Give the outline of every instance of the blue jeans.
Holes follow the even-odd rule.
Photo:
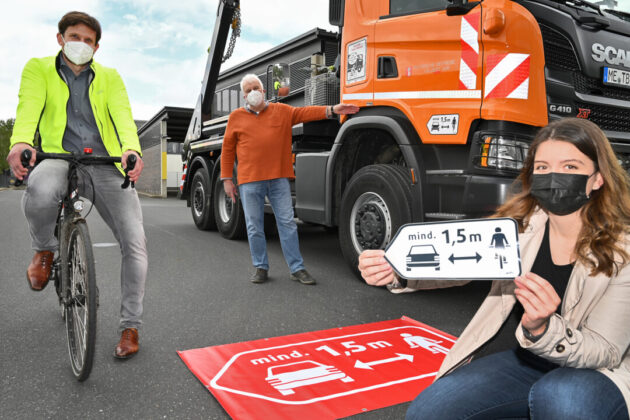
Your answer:
[[[557,368],[550,370],[540,370],[521,360],[512,349],[483,357],[459,368],[450,374],[441,378],[423,391],[412,403],[408,409],[406,419],[438,419],[442,420],[459,419],[590,419],[628,419],[627,409],[622,393],[609,378],[594,369]]]
[[[143,309],[143,300],[148,267],[148,258],[141,205],[135,188],[121,189],[122,175],[113,165],[87,165],[79,171],[79,191],[81,196],[90,199],[94,199],[94,205],[102,218],[112,231],[120,246],[122,258],[121,267],[121,301],[119,329],[140,328]],[[69,166],[68,162],[53,159],[42,161],[30,174],[26,191],[23,197],[23,209],[29,225],[33,251],[54,251],[59,247],[54,232],[59,203],[67,191],[67,175]]]
[[[274,212],[282,249],[286,261],[291,273],[304,269],[303,259],[299,250],[297,227],[295,222],[289,180],[285,178],[274,179],[247,183],[239,185],[239,192],[245,216],[251,256],[254,267],[268,270],[269,266],[264,229],[264,211],[265,197],[268,198]]]

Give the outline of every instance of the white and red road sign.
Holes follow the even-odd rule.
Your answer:
[[[413,223],[402,225],[386,248],[385,257],[399,276],[407,279],[454,280],[512,280],[522,273],[518,235],[518,226],[515,220],[510,218],[487,218],[485,219],[467,219],[437,222]]]
[[[409,401],[432,382],[443,359],[455,341],[455,337],[404,316],[401,319],[217,346],[178,352],[185,364],[219,401],[231,417],[237,419],[271,418],[278,419],[322,419],[343,417]]]

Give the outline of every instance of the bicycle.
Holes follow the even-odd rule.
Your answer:
[[[36,164],[46,159],[61,159],[69,162],[68,181],[68,190],[60,203],[55,230],[55,235],[58,240],[59,248],[55,255],[49,279],[54,283],[66,328],[68,348],[73,373],[79,382],[87,379],[92,369],[95,346],[98,299],[93,251],[86,220],[82,215],[83,203],[79,196],[78,173],[82,165],[120,163],[122,158],[107,156],[93,156],[86,148],[86,154],[53,154],[40,152],[36,152]],[[22,152],[21,159],[23,167],[30,169],[31,151],[27,149]],[[126,173],[134,168],[137,160],[136,155],[130,155],[127,160]],[[121,188],[136,187],[127,174]]]

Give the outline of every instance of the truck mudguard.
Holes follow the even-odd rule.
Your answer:
[[[211,161],[200,156],[196,156],[192,161],[189,168],[187,170],[187,180],[192,180],[195,172],[201,167],[205,168],[211,179],[209,179],[210,185],[212,185],[212,178],[214,170],[215,162]],[[189,192],[191,182],[185,182],[185,188],[183,193],[187,195],[187,205],[190,206],[191,198]]]
[[[421,143],[416,132],[406,118],[397,116],[371,115],[362,115],[351,118],[342,125],[331,151],[326,170],[326,202],[325,206],[326,216],[326,225],[331,226],[335,224],[335,220],[333,208],[335,191],[334,181],[336,176],[337,161],[342,155],[344,142],[354,132],[361,130],[379,129],[389,133],[400,147],[401,152],[408,167],[414,169],[416,176],[416,181],[413,186],[414,196],[419,201],[413,205],[413,209],[421,209],[422,191],[420,179],[424,170],[424,166],[418,154],[414,151]],[[423,219],[423,214],[413,214],[416,221]]]

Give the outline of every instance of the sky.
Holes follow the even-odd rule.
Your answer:
[[[76,10],[85,12],[97,18],[101,24],[103,33],[94,60],[106,66],[116,68],[125,82],[135,120],[148,120],[164,106],[194,107],[200,89],[216,17],[218,0],[86,0],[78,1],[56,0],[19,0],[7,2],[0,17],[0,119],[14,118],[18,101],[18,93],[22,69],[30,58],[55,55],[61,50],[56,40],[57,22],[67,11]],[[336,32],[336,27],[328,25],[328,0],[241,0],[242,29],[232,57],[221,67],[225,70],[292,38],[317,27]]]

